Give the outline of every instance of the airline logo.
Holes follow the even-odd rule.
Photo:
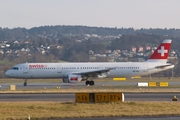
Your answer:
[[[169,52],[170,50],[171,40],[164,40],[161,44],[154,52],[150,57],[149,59],[167,59],[168,57]]]
[[[163,45],[162,47],[161,45],[161,49],[157,51],[159,52],[157,53],[160,53],[162,57],[163,57],[165,53],[168,53],[168,50],[165,50]]]
[[[33,65],[29,65],[29,68],[33,69],[34,68],[45,68],[46,66],[47,65],[37,64],[31,64]]]

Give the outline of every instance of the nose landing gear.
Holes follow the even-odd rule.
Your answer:
[[[25,78],[24,83],[24,84],[22,85],[27,86],[27,78],[26,80]]]

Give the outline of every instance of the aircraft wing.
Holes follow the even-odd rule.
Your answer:
[[[73,73],[73,74],[78,75],[80,75],[88,77],[98,77],[100,75],[106,74],[111,70],[116,69],[114,68],[107,68],[109,69],[104,69],[100,70],[90,71],[77,73]]]

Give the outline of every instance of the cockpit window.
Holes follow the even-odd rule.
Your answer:
[[[10,69],[17,70],[18,70],[18,67],[14,67]]]

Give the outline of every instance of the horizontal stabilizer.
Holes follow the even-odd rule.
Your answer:
[[[174,65],[170,64],[166,64],[168,65],[162,65],[154,67],[158,69],[163,69],[163,68],[171,66],[174,67]]]

